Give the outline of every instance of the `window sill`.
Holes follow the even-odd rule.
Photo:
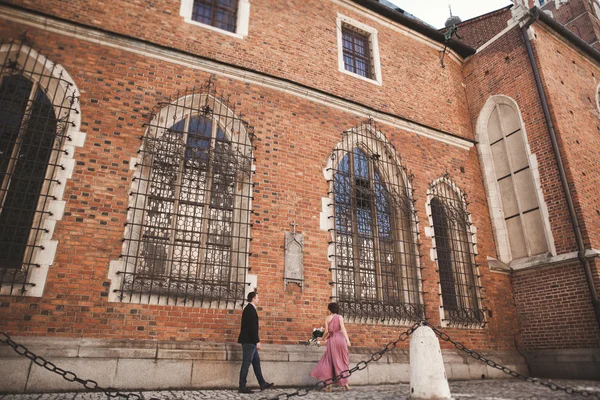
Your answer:
[[[572,252],[554,256],[547,254],[514,260],[508,264],[512,271],[520,271],[535,268],[556,266],[573,262],[578,260],[577,252]],[[586,252],[586,258],[600,257],[600,250],[592,249],[588,249]]]
[[[247,36],[236,33],[232,32],[209,25],[187,18],[185,18],[184,21],[186,23],[219,33],[239,39],[243,39]]]
[[[381,79],[373,79],[364,77],[360,75],[344,69],[339,69],[339,71],[343,73],[370,83],[378,86],[382,86],[382,84]]]

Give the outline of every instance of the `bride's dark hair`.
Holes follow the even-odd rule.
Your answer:
[[[337,303],[333,302],[328,304],[328,309],[331,313],[338,314],[339,314],[339,306]]]

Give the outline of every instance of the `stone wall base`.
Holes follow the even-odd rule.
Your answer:
[[[527,357],[532,376],[543,378],[582,379],[589,380],[600,380],[600,348],[592,348],[590,349],[570,349],[548,350],[535,350],[527,352]]]
[[[126,390],[145,390],[237,388],[241,358],[241,346],[236,344],[213,344],[198,342],[179,342],[100,339],[40,338],[14,337],[14,341],[25,345],[33,352],[49,360],[62,369],[76,373],[79,378],[95,380],[100,386]],[[69,382],[58,375],[48,371],[22,356],[18,356],[9,346],[0,345],[0,393],[35,393],[85,390],[81,385]],[[264,345],[260,352],[263,374],[268,381],[273,382],[279,387],[309,386],[317,382],[308,375],[324,351],[325,347],[310,347],[299,345]],[[365,370],[356,372],[351,378],[351,385],[370,385],[409,382],[409,349],[397,349],[386,354],[378,362],[371,362]],[[510,376],[453,350],[442,350],[448,379],[461,380],[491,378],[509,378]],[[484,353],[488,357],[522,373],[528,373],[525,361],[518,353],[510,351],[495,351]],[[368,360],[371,354],[378,349],[351,348],[351,367],[361,360]],[[248,379],[248,387],[258,386],[251,370]]]

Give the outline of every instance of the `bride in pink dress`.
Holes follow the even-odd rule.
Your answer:
[[[343,317],[339,315],[339,307],[337,303],[330,303],[328,306],[328,315],[325,321],[324,342],[327,347],[325,352],[320,360],[310,373],[311,376],[319,380],[325,380],[339,375],[341,372],[349,369],[349,353],[348,349],[351,345],[344,324]],[[345,390],[349,390],[348,379],[343,378],[334,383],[339,386],[343,386]],[[331,385],[326,387],[326,391],[331,391]]]

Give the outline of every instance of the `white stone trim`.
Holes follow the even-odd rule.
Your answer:
[[[221,76],[245,83],[259,86],[278,91],[310,101],[320,105],[333,108],[365,119],[370,118],[377,122],[460,148],[468,151],[475,145],[469,140],[446,134],[435,129],[391,115],[311,89],[275,78],[229,66],[197,57],[183,54],[146,43],[142,43],[133,39],[128,39],[90,28],[82,28],[70,23],[31,14],[21,10],[16,10],[0,5],[0,16],[6,20],[33,27],[42,31],[50,32],[117,49],[146,57]]]
[[[55,197],[46,202],[40,223],[47,231],[43,233],[38,241],[39,248],[34,248],[31,262],[38,265],[31,267],[27,279],[28,283],[34,284],[34,286],[26,286],[27,290],[23,294],[20,290],[22,286],[16,285],[12,289],[10,284],[3,284],[0,288],[0,295],[42,297],[45,286],[48,272],[52,266],[56,254],[58,243],[53,237],[56,222],[63,218],[66,201],[62,201],[67,181],[71,178],[75,165],[74,153],[76,147],[82,147],[84,143],[86,134],[80,131],[81,125],[81,112],[78,100],[72,105],[66,105],[61,109],[66,110],[72,109],[68,115],[64,111],[59,115],[60,109],[59,104],[54,104],[54,108],[57,118],[67,119],[73,123],[67,125],[66,136],[57,163],[65,169],[57,168],[53,176],[46,179],[56,179],[60,183],[52,183],[48,194]],[[18,46],[11,43],[0,46],[0,63],[3,63],[8,51],[13,51],[19,49],[21,54],[31,60],[35,60],[35,65],[27,70],[45,71],[45,76],[51,74],[56,80],[40,79],[38,73],[29,75],[25,72],[25,77],[38,83],[40,87],[56,94],[53,98],[69,100],[69,96],[79,97],[79,91],[72,78],[62,66],[54,63],[25,44]],[[41,200],[38,204],[38,209],[43,204]],[[51,169],[47,170],[50,175]]]
[[[131,158],[130,168],[133,172],[129,192],[133,193],[133,188],[137,182],[136,196],[129,195],[128,210],[120,258],[109,262],[108,277],[111,283],[109,289],[108,302],[137,303],[199,307],[205,304],[183,303],[175,301],[168,296],[151,294],[132,294],[124,299],[119,298],[118,292],[123,286],[123,276],[120,272],[130,272],[136,270],[135,260],[139,257],[141,231],[144,215],[140,210],[145,209],[146,205],[148,175],[151,171],[151,167],[142,168],[143,163],[141,158]],[[226,105],[217,99],[213,99],[214,108],[213,122],[230,138],[236,138],[230,142],[246,144],[242,146],[236,144],[232,146],[233,150],[252,160],[252,148],[247,129]],[[191,109],[199,109],[208,95],[212,99],[212,95],[205,93],[198,93],[182,97],[163,107],[155,116],[146,129],[144,136],[159,137],[166,130],[158,128],[166,120],[178,121],[188,117]],[[251,226],[250,222],[252,205],[253,188],[251,179],[235,192],[242,193],[249,200],[249,206],[247,211],[242,210],[237,218],[233,217],[232,225],[247,225],[247,235],[245,239],[240,236],[236,242],[243,251],[237,251],[239,259],[232,261],[240,263],[235,270],[240,273],[239,265],[245,266],[243,279],[246,285],[246,294],[256,288],[258,283],[257,275],[248,275]],[[214,301],[204,307],[209,308],[223,308],[232,309],[236,306],[232,303],[225,304],[220,301]],[[146,141],[142,141],[138,154],[143,154]],[[228,116],[221,120],[218,116]],[[256,166],[252,164],[252,172]],[[239,221],[248,221],[243,223]]]
[[[477,48],[476,53],[480,53],[481,52],[498,40],[513,29],[514,28],[519,25],[519,21],[511,18],[507,22],[508,26],[485,43],[484,44]]]
[[[329,0],[336,4],[373,21],[378,24],[383,26],[411,39],[423,44],[441,53],[444,49],[444,45],[399,23],[390,20],[380,14],[359,5],[355,2],[351,0]],[[446,51],[447,56],[461,66],[465,59],[457,53],[453,49],[447,48]]]
[[[236,31],[232,32],[193,20],[192,17],[193,6],[194,0],[181,0],[180,13],[186,23],[236,38],[243,39],[248,36],[250,9],[250,4],[249,0],[238,0],[238,5],[236,25]]]
[[[453,181],[446,177],[440,177],[432,182],[431,186],[427,189],[425,207],[429,225],[425,227],[425,232],[426,236],[431,238],[430,260],[436,264],[439,272],[439,265],[437,262],[437,255],[434,223],[433,220],[433,214],[431,208],[431,201],[434,197],[431,189],[435,186],[441,184],[445,184],[457,194],[462,203],[464,209],[467,213],[468,219],[468,227],[467,236],[471,243],[473,250],[473,257],[478,257],[477,236],[477,229],[472,221],[472,215],[467,210],[466,197],[464,193]],[[441,327],[447,327],[451,325],[445,319],[441,283],[438,283],[438,293],[440,305],[439,311]],[[474,269],[474,278],[478,287],[481,287],[480,270],[475,264]],[[480,309],[483,309],[481,290],[476,290],[477,302]],[[483,325],[474,329],[483,329]],[[472,326],[467,329],[473,329]]]
[[[596,87],[596,91],[595,95],[597,111],[600,112],[600,83],[598,83]]]
[[[510,269],[516,272],[531,269],[545,267],[552,267],[565,264],[579,260],[578,259],[578,252],[572,252],[554,256],[546,255],[541,255],[533,257],[520,259],[514,261],[509,264]],[[585,258],[593,258],[600,257],[600,250],[594,249],[587,249],[585,253]]]
[[[368,138],[365,134],[357,134],[357,127],[344,131],[344,138],[334,148],[333,154],[340,150],[351,151],[356,147],[360,147],[366,143],[368,148],[377,149],[377,153],[384,159],[383,164],[388,165],[395,165],[400,174],[382,174],[389,178],[403,181],[395,183],[401,187],[405,187],[407,191],[407,196],[410,200],[412,218],[410,222],[414,225],[414,244],[418,250],[419,236],[419,220],[415,209],[412,195],[413,188],[405,170],[402,165],[401,159],[382,132],[374,129],[370,125],[362,128],[368,129],[372,138]],[[336,283],[335,236],[334,230],[335,225],[333,179],[334,179],[334,157],[328,156],[323,175],[328,184],[329,197],[322,197],[322,210],[320,214],[320,230],[330,231],[330,241],[327,251],[327,256],[330,266],[332,281]],[[418,277],[418,290],[421,295],[420,301],[422,305],[424,300],[422,296],[423,288],[420,257],[416,257],[416,266]],[[403,325],[403,322],[393,323],[388,321],[384,323],[376,322],[384,325]],[[361,321],[353,318],[348,318],[348,323],[361,323]],[[332,297],[336,296],[336,287],[332,284]],[[389,181],[382,176],[385,183],[389,185]]]
[[[378,31],[374,28],[339,13],[338,12],[336,22],[338,56],[338,70],[341,72],[374,84],[381,86],[382,84],[382,77],[380,61],[380,57],[378,39]],[[343,56],[343,48],[342,29],[344,25],[349,25],[363,32],[369,36],[369,43],[371,59],[371,67],[375,78],[367,78],[347,70],[346,71]]]
[[[550,226],[549,212],[543,194],[537,157],[531,151],[524,121],[517,102],[508,96],[502,95],[493,95],[486,102],[479,114],[476,125],[476,132],[477,148],[481,162],[487,196],[490,215],[496,243],[498,258],[505,263],[512,261],[507,229],[498,185],[494,168],[487,130],[488,121],[493,111],[498,105],[503,104],[512,107],[519,117],[521,129],[525,143],[525,148],[535,187],[537,199],[544,227],[544,231],[549,251],[552,255],[556,255],[556,251],[552,232]]]

